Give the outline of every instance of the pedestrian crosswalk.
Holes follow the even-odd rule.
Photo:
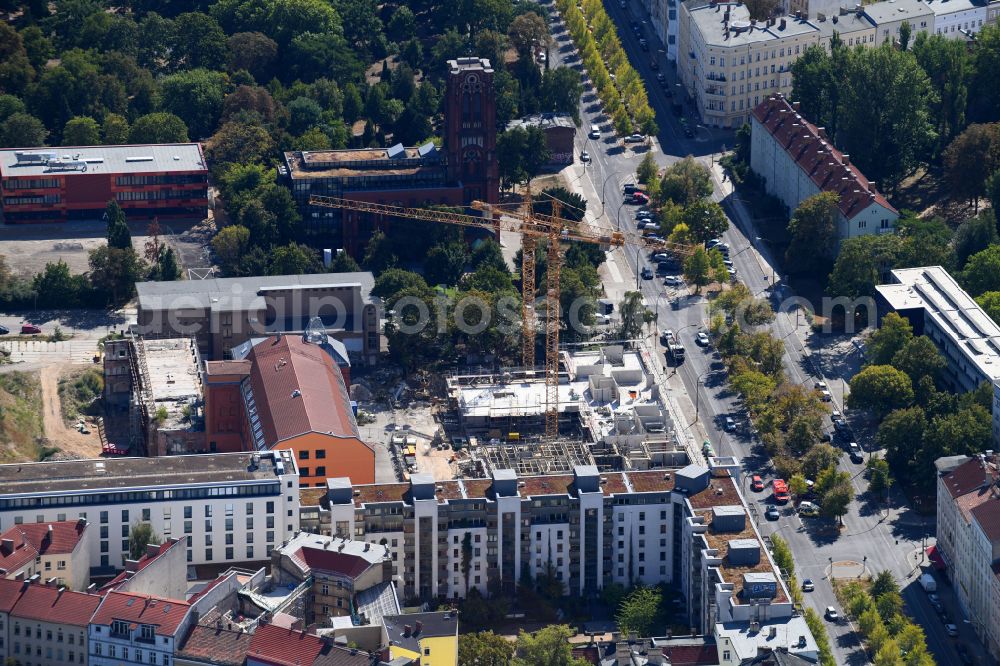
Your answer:
[[[81,340],[67,340],[56,342],[52,342],[41,340],[10,340],[0,341],[0,349],[10,354],[9,360],[14,363],[51,361],[81,363],[92,362],[93,357],[98,350],[95,339],[83,339]]]

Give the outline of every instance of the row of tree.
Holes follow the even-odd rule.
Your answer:
[[[905,615],[899,586],[890,571],[880,571],[868,586],[861,582],[853,581],[837,587],[836,592],[844,609],[855,621],[873,657],[873,663],[877,666],[932,666],[936,663],[928,651],[924,631]]]
[[[591,662],[572,656],[572,645],[569,641],[575,634],[574,630],[566,625],[549,625],[535,632],[529,633],[522,630],[515,643],[490,631],[464,634],[459,637],[458,654],[458,663],[483,666],[586,666]]]
[[[556,5],[562,16],[606,112],[612,119],[619,135],[628,135],[638,128],[647,136],[658,133],[654,112],[649,104],[644,84],[638,72],[632,67],[622,46],[614,23],[605,10],[601,0],[585,0],[579,5],[573,0],[557,0]]]

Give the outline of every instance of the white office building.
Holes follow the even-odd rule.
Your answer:
[[[272,548],[290,538],[299,529],[299,490],[297,466],[290,450],[259,453],[239,453],[174,456],[155,458],[114,458],[0,465],[0,531],[17,524],[86,519],[97,534],[89,541],[91,566],[101,572],[122,567],[129,551],[129,533],[132,526],[147,522],[161,538],[188,536],[187,562],[194,564],[260,561],[267,559]]]
[[[981,30],[983,26],[990,22],[990,8],[994,10],[992,23],[996,20],[997,3],[990,3],[979,0],[926,0],[934,15],[934,33],[952,39],[970,40]]]

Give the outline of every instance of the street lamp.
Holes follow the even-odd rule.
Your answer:
[[[626,174],[630,174],[632,171],[615,171],[608,174],[605,178],[602,185],[602,192],[601,201],[602,207],[601,211],[597,216],[598,218],[603,216],[606,199],[606,186],[608,182],[613,176]]]
[[[703,380],[706,375],[713,371],[711,368],[707,368],[702,374],[697,377],[696,384],[696,421],[699,417],[700,407],[700,391],[698,390],[701,385]]]

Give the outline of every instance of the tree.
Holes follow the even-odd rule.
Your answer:
[[[865,296],[874,296],[875,285],[879,283],[879,255],[872,235],[843,240],[840,245],[840,250],[828,279],[827,291],[830,295],[856,299]]]
[[[696,247],[694,253],[685,259],[683,266],[685,279],[696,287],[696,292],[700,292],[701,287],[708,285],[711,281],[710,272],[710,261],[707,253],[703,247]]]
[[[687,205],[684,211],[684,222],[688,227],[694,239],[703,243],[720,236],[728,227],[729,221],[720,205],[714,201],[700,200]]]
[[[514,18],[507,31],[511,44],[515,49],[520,57],[533,58],[533,49],[537,46],[544,48],[548,46],[550,38],[548,24],[543,18],[533,11],[529,11]]]
[[[319,123],[323,114],[323,110],[319,103],[312,99],[304,97],[299,97],[288,103],[287,108],[290,118],[288,128],[291,133],[296,134],[300,134]]]
[[[164,110],[173,114],[182,119],[194,137],[208,137],[216,127],[221,115],[228,78],[224,73],[197,68],[176,73],[163,79],[160,84]]]
[[[849,52],[846,76],[837,81],[842,93],[836,139],[862,171],[884,189],[891,191],[905,175],[911,172],[934,138],[926,103],[933,95],[927,76],[917,63],[912,53],[897,50],[890,44],[886,43],[877,48],[856,49]],[[883,100],[878,106],[867,102],[872,99]]]
[[[854,495],[850,473],[838,471],[835,466],[831,466],[818,473],[814,488],[819,497],[822,515],[836,518],[842,523],[842,516],[846,513]]]
[[[911,339],[893,356],[891,364],[895,368],[904,372],[909,376],[915,387],[922,377],[928,376],[935,381],[946,366],[946,361],[930,338],[922,335]]]
[[[35,77],[35,72],[29,59],[20,34],[5,21],[0,26],[0,92],[15,94],[20,94]]]
[[[904,20],[899,27],[899,46],[902,51],[907,51],[912,33],[912,26],[908,21]]]
[[[130,130],[128,122],[125,118],[117,114],[110,113],[105,116],[101,131],[103,138],[103,143],[111,145],[122,145],[128,143]]]
[[[150,524],[137,521],[130,526],[128,539],[129,543],[129,559],[137,560],[146,555],[148,545],[158,545],[161,541],[160,536],[155,532]]]
[[[909,480],[913,478],[914,456],[914,448],[921,445],[928,424],[924,410],[920,407],[913,407],[906,409],[896,410],[887,415],[879,426],[875,440],[878,447],[885,450],[885,457],[891,469],[900,478]]]
[[[37,304],[43,308],[59,308],[74,307],[80,304],[81,289],[86,285],[70,273],[69,266],[61,260],[55,263],[47,263],[43,271],[35,275],[33,281],[33,287],[37,297]]]
[[[16,112],[7,117],[0,129],[0,146],[9,147],[43,146],[48,133],[43,123],[32,115],[26,113]]]
[[[436,285],[441,284],[451,286],[456,285],[464,271],[467,260],[466,244],[460,241],[435,246],[428,251],[424,265],[424,270],[428,283]]]
[[[396,8],[393,13],[387,25],[387,34],[390,40],[397,42],[403,42],[413,37],[415,32],[416,20],[412,11],[404,5]]]
[[[429,293],[430,289],[423,277],[418,273],[398,268],[390,268],[380,273],[373,286],[372,295],[383,299],[389,306],[397,300],[400,293],[408,290]]]
[[[509,269],[503,256],[501,247],[494,239],[487,239],[476,246],[471,255],[470,264],[473,270],[477,270],[481,268],[492,267],[500,271],[509,273]]]
[[[857,374],[850,382],[851,390],[846,403],[853,409],[868,409],[881,419],[893,410],[907,407],[912,403],[914,395],[911,378],[902,371],[887,365],[870,365]]]
[[[551,154],[545,143],[544,132],[538,127],[519,128],[515,127],[500,134],[497,139],[497,158],[501,180],[508,188],[527,181],[534,177],[551,158]]]
[[[175,61],[183,62],[184,68],[200,68],[221,69],[228,60],[228,44],[226,34],[216,20],[210,16],[201,12],[187,12],[179,15],[174,19],[174,38],[172,42],[172,55]]]
[[[156,272],[158,281],[172,281],[177,280],[181,273],[174,250],[168,246],[161,252],[157,262]]]
[[[890,364],[893,358],[913,337],[912,327],[908,320],[893,311],[884,315],[880,327],[870,335],[866,345],[866,355],[870,363],[874,365],[885,365]]]
[[[578,126],[580,122],[579,109],[583,86],[580,74],[576,70],[566,66],[561,66],[544,71],[539,92],[541,111],[560,113],[566,113],[573,117]]]
[[[957,265],[960,269],[964,267],[969,257],[1000,241],[1000,236],[998,236],[994,209],[982,212],[977,216],[963,222],[955,232],[952,241],[955,252]]]
[[[633,291],[627,291],[619,307],[621,319],[621,326],[619,339],[628,340],[634,340],[642,337],[642,330],[647,318],[647,314],[652,312],[644,305],[641,292]]]
[[[645,185],[653,181],[657,176],[658,170],[658,166],[653,156],[652,151],[647,151],[636,170],[636,176],[639,182]]]
[[[790,548],[785,540],[779,534],[772,534],[771,539],[772,552],[775,562],[782,571],[789,575],[793,575],[795,569],[793,556]]]
[[[659,589],[640,586],[636,588],[623,599],[616,613],[615,618],[620,631],[624,634],[634,633],[639,636],[647,636],[654,635],[659,628],[658,624],[662,619],[661,605],[662,601],[662,594]]]
[[[262,162],[270,155],[274,148],[273,140],[267,130],[259,124],[234,122],[226,122],[207,142],[206,153],[212,167],[213,173],[217,173],[224,166],[231,163],[257,163]]]
[[[988,291],[975,298],[976,301],[995,322],[1000,322],[1000,291]]]
[[[267,80],[272,73],[274,64],[278,54],[278,46],[276,42],[261,32],[239,32],[228,37],[227,41],[228,63],[230,71],[246,70],[258,81]]]
[[[986,182],[989,177],[1000,165],[1000,125],[973,124],[968,127],[952,141],[944,151],[943,158],[945,173],[954,196],[964,198],[978,209],[979,199],[986,194]]]
[[[978,32],[972,50],[972,74],[969,88],[977,92],[969,99],[969,115],[973,120],[987,122],[1000,120],[1000,113],[996,110],[1000,109],[1000,27],[994,24],[987,24]],[[984,89],[979,86],[989,86]]]
[[[936,94],[935,98],[929,100],[930,111],[934,120],[940,146],[944,145],[959,131],[965,126],[965,116],[968,103],[968,84],[971,72],[971,64],[969,50],[960,40],[951,39],[942,35],[930,35],[924,31],[917,35],[912,50],[920,66],[927,74],[931,85]]]
[[[498,636],[491,631],[462,634],[459,638],[458,651],[458,663],[479,666],[509,666],[514,654],[514,644],[502,636]]]
[[[879,457],[870,457],[866,465],[869,481],[869,491],[876,496],[882,496],[886,495],[893,482],[888,462],[884,459]]]
[[[835,467],[841,455],[840,451],[829,444],[823,443],[817,443],[802,457],[802,469],[807,478],[816,479],[821,471],[830,467]]]
[[[671,165],[665,170],[661,183],[661,196],[686,207],[697,202],[711,194],[713,190],[710,173],[706,167],[689,155]]]
[[[517,656],[512,663],[516,666],[587,666],[588,662],[573,657],[571,645],[567,640],[574,635],[574,631],[567,625],[550,625],[530,634],[522,630],[518,636],[517,645]]]
[[[242,119],[247,119],[249,114],[256,113],[263,122],[272,122],[275,114],[275,103],[269,92],[265,88],[247,85],[240,85],[231,93],[226,96],[223,103],[222,120],[228,122],[238,116]],[[289,130],[295,132],[298,130]]]
[[[891,571],[887,570],[882,570],[873,578],[869,593],[876,600],[884,594],[900,594],[900,589],[899,585]]]
[[[996,218],[997,224],[1000,225],[1000,170],[993,173],[987,180],[986,187],[987,196],[990,201],[994,218]]]
[[[361,268],[357,261],[346,252],[342,250],[335,253],[327,269],[327,273],[338,273],[359,272]]]
[[[135,283],[143,278],[147,271],[145,264],[132,247],[124,249],[103,245],[89,252],[90,280],[94,287],[104,292],[113,304],[118,304],[132,297]]]
[[[156,112],[139,117],[134,123],[129,133],[129,143],[182,143],[188,141],[188,127],[182,119],[172,113],[162,112]]]
[[[836,247],[836,219],[839,197],[838,193],[825,191],[812,196],[802,201],[795,211],[788,225],[788,230],[791,240],[785,256],[788,268],[793,271],[817,271],[816,258],[823,262],[830,260]]]
[[[85,116],[79,116],[71,119],[64,125],[62,144],[64,146],[90,146],[100,144],[100,128],[97,122],[92,118]]]
[[[106,221],[106,239],[109,247],[123,249],[132,248],[132,241],[125,214],[115,199],[111,199],[107,203],[104,216]]]
[[[288,245],[275,247],[271,251],[271,261],[269,271],[270,275],[295,275],[319,272],[320,262],[316,252],[307,246],[294,243],[289,243]]]
[[[974,297],[988,291],[1000,291],[1000,245],[994,245],[971,256],[968,261],[962,276],[962,282],[967,291]]]

